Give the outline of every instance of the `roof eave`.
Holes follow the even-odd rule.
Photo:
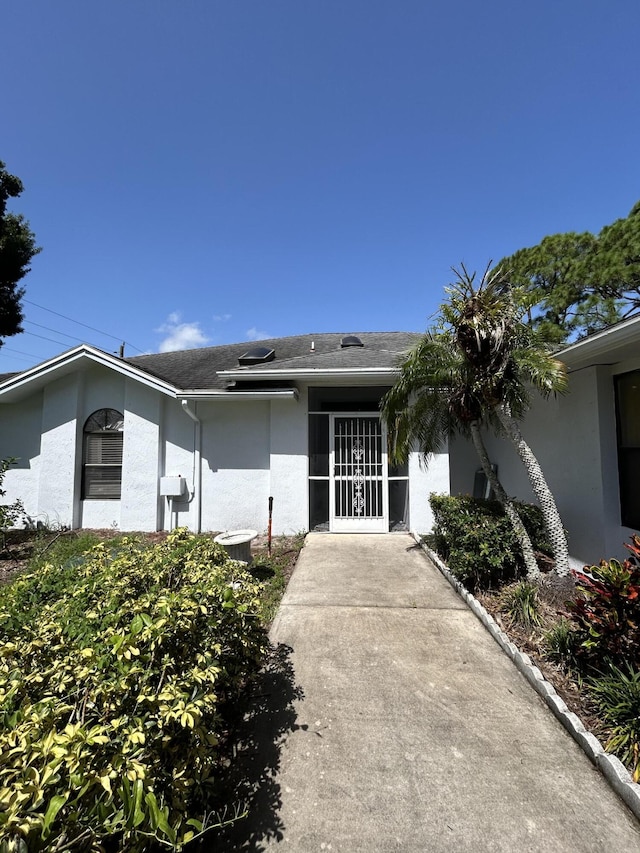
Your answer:
[[[241,380],[282,380],[315,381],[322,380],[361,381],[373,381],[380,380],[384,381],[395,380],[398,373],[398,368],[376,368],[350,368],[312,369],[308,368],[288,370],[265,370],[255,371],[232,369],[218,372],[218,376],[226,379]]]
[[[169,396],[176,397],[177,389],[168,383],[142,371],[119,358],[87,345],[80,345],[21,373],[17,374],[0,384],[0,401],[10,402],[23,396],[31,390],[38,389],[59,376],[67,375],[77,363],[84,360],[106,367]]]
[[[194,401],[224,401],[241,400],[245,401],[252,400],[277,400],[286,399],[297,400],[299,396],[298,389],[269,389],[261,390],[255,389],[246,391],[234,390],[223,390],[191,389],[179,393],[179,399]]]
[[[638,345],[640,330],[640,316],[635,316],[568,346],[559,352],[556,357],[570,368],[583,367],[596,364],[608,363],[613,364],[625,357],[624,348],[630,345]]]

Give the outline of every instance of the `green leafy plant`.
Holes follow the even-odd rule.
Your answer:
[[[501,611],[514,623],[526,627],[538,627],[541,623],[540,607],[538,585],[526,580],[521,581],[503,590],[501,597]]]
[[[571,620],[565,617],[561,617],[554,625],[545,632],[544,637],[545,648],[547,657],[555,661],[566,665],[570,665],[574,662],[576,633]]]
[[[157,844],[177,851],[211,824],[212,798],[220,759],[219,746],[225,732],[221,712],[241,691],[261,663],[268,642],[257,615],[261,586],[242,564],[232,561],[209,537],[196,537],[178,529],[164,543],[148,547],[125,536],[117,545],[98,544],[81,560],[73,558],[63,565],[51,560],[0,590],[0,851],[93,850],[144,851]]]
[[[589,690],[607,722],[611,727],[611,734],[606,745],[607,750],[617,755],[632,771],[634,782],[640,782],[640,671],[629,666],[623,670],[612,665],[608,673],[590,679],[588,683]]]
[[[22,501],[19,499],[9,504],[0,502],[0,534],[2,541],[2,547],[6,548],[6,535],[8,530],[16,524],[16,522],[25,516],[25,511]],[[0,500],[6,496],[6,491],[3,487],[4,478],[8,469],[18,461],[14,458],[0,459]]]
[[[253,564],[249,568],[252,576],[261,581],[263,585],[259,610],[261,620],[265,626],[269,626],[273,620],[287,585],[291,572],[304,543],[305,533],[300,532],[290,537],[276,537],[273,543],[272,553],[270,557],[265,552],[255,556]]]
[[[640,537],[634,533],[631,543],[626,545],[633,555],[622,562],[616,559],[604,560],[597,566],[585,567],[585,573],[575,572],[577,598],[567,604],[572,616],[578,626],[578,639],[577,656],[584,666],[597,669],[604,657],[608,658],[617,666],[628,664],[640,669]]]
[[[434,530],[425,540],[447,563],[453,574],[472,591],[500,586],[511,582],[526,572],[520,548],[510,523],[504,513],[502,506],[496,501],[476,499],[469,496],[452,496],[431,494],[430,503],[434,518]],[[521,516],[534,545],[538,550],[548,554],[549,548],[546,539],[544,523],[539,509],[533,505],[517,504],[518,512]]]

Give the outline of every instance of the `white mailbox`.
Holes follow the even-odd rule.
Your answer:
[[[186,480],[181,476],[163,476],[160,480],[160,492],[161,496],[173,498],[177,498],[182,496],[185,490],[184,485]]]

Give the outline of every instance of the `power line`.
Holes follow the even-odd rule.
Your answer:
[[[97,333],[111,338],[120,342],[122,342],[122,338],[117,336],[112,335],[89,325],[73,319],[65,315],[26,299],[23,299],[24,302],[39,308],[74,323],[89,329]],[[142,354],[144,352],[129,342],[124,342],[129,346]]]
[[[39,358],[31,354],[11,355],[7,354],[3,359],[2,353],[0,353],[0,361],[2,361],[2,369],[0,369],[0,373],[15,372],[22,372],[23,368],[15,371],[10,371],[4,363],[5,360],[26,362],[30,366],[34,366],[34,360],[37,365]],[[11,350],[7,351],[15,353],[20,351]]]
[[[0,349],[0,355],[5,352],[10,352],[15,353],[32,358],[38,359],[41,357],[34,354],[28,353],[11,348],[3,345]]]
[[[69,346],[64,342],[60,342],[54,339],[35,333],[27,331],[23,331],[22,334],[28,335],[52,342],[62,347]],[[51,330],[56,333],[65,336],[65,334],[56,330]],[[72,336],[66,335],[68,337],[70,337],[74,340],[78,340],[82,342],[82,339],[74,338]],[[42,328],[48,328],[47,326]],[[98,349],[102,348],[96,347]]]
[[[60,331],[47,326],[42,325],[37,323],[33,321],[28,320],[24,323],[36,326],[43,329],[53,332],[62,336],[67,337],[74,341],[84,342],[84,339],[79,338]]]
[[[42,339],[47,341],[52,342],[59,346],[64,347],[69,345],[50,338],[45,336],[40,335],[36,333],[26,331],[21,334],[28,335]]]

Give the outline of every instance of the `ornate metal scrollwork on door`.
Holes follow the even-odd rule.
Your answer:
[[[353,443],[352,453],[354,465],[352,480],[354,491],[352,503],[353,508],[356,515],[362,515],[365,507],[364,487],[365,481],[365,474],[360,466],[363,460],[364,454],[364,448],[361,441],[358,437]]]
[[[383,457],[382,432],[379,419],[373,416],[350,416],[336,416],[334,422],[334,453],[333,460],[334,518],[342,520],[353,519],[359,523],[382,518],[384,509],[383,500]]]

